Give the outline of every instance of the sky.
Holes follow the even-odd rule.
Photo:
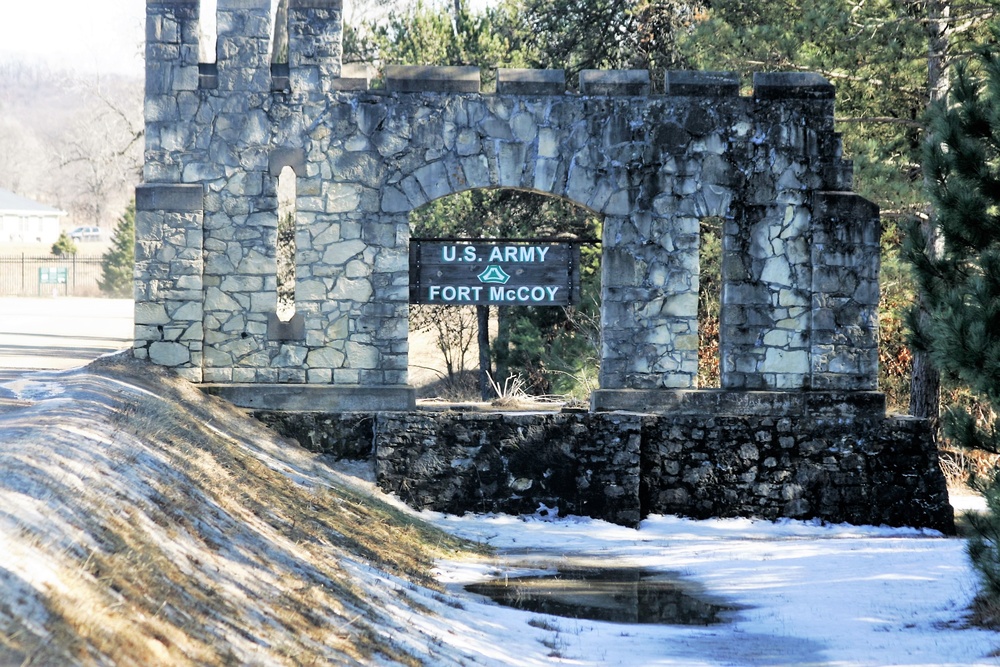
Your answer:
[[[145,0],[0,0],[0,59],[16,59],[45,62],[58,67],[67,67],[91,73],[141,75],[143,70],[142,43],[144,32]],[[345,15],[351,18],[357,10],[353,5],[365,0],[345,0]],[[470,7],[480,9],[492,0],[471,0]]]
[[[145,0],[4,0],[0,6],[0,57],[45,62],[55,66],[68,67],[88,72],[130,74],[142,74],[141,44],[143,35]]]

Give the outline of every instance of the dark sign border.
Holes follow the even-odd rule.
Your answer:
[[[580,299],[580,244],[595,242],[570,239],[500,239],[422,238],[410,240],[410,303],[421,305],[530,306],[564,306],[576,304]],[[488,261],[495,248],[501,248],[500,255],[507,258],[508,248],[519,248],[513,260]],[[435,300],[430,296],[435,287],[440,298]],[[445,247],[452,248],[451,252],[442,252]],[[443,292],[452,298],[444,298]]]

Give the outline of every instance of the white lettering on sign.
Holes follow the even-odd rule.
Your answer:
[[[489,300],[496,302],[537,303],[554,300],[561,287],[555,286],[523,286],[515,288],[508,288],[501,286],[490,286]]]
[[[481,296],[483,288],[482,286],[469,286],[433,285],[429,287],[429,298],[431,301],[458,302],[474,302],[479,300]]]
[[[463,250],[461,255],[457,255],[459,246],[451,245],[446,245],[442,247],[442,260],[446,262],[474,262],[478,260],[476,246],[467,245],[461,246]]]
[[[570,303],[574,294],[572,249],[569,245],[538,240],[523,243],[457,239],[451,242],[440,243],[435,241],[419,246],[416,254],[411,256],[411,298],[413,303],[431,303],[444,305],[555,306]]]
[[[492,248],[488,261],[491,262],[528,263],[541,263],[545,261],[545,256],[551,247],[533,246],[496,246]]]

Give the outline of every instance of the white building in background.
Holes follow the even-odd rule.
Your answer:
[[[0,243],[38,243],[51,244],[57,241],[60,231],[60,220],[68,213],[20,196],[6,190],[0,189]]]

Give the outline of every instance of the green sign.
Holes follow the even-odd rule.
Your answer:
[[[410,302],[416,304],[459,305],[505,305],[564,306],[576,302],[579,290],[579,253],[577,244],[533,240],[503,242],[483,240],[440,241],[412,240],[410,256]]]

